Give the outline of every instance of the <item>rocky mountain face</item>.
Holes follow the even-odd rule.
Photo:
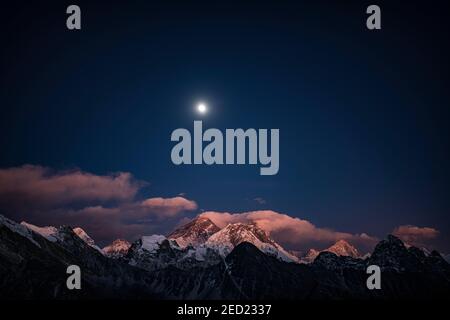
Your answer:
[[[264,252],[286,262],[298,262],[298,258],[283,248],[266,234],[266,232],[254,224],[237,223],[228,225],[222,229],[218,228],[209,218],[203,217],[197,217],[190,222],[171,233],[167,236],[168,239],[175,242],[174,244],[177,249],[187,249],[191,256],[195,256],[197,260],[209,260],[212,256],[211,252],[214,252],[224,258],[238,245],[243,242],[247,242],[251,243]],[[208,259],[203,256],[208,255]]]
[[[425,273],[435,273],[443,276],[448,279],[450,279],[450,270],[449,265],[445,259],[436,251],[426,254],[421,249],[411,246],[407,248],[402,241],[393,235],[389,235],[386,239],[378,243],[367,263],[379,265],[382,270],[400,273],[404,272]]]
[[[64,228],[56,228],[52,226],[43,227],[39,227],[29,223],[23,221],[20,225],[24,226],[31,231],[42,236],[43,237],[52,242],[57,242],[62,240],[64,232]],[[94,240],[80,227],[72,228],[73,233],[74,233],[82,240],[88,245],[103,254],[102,250],[96,245]]]
[[[223,257],[227,256],[235,247],[241,243],[246,242],[250,243],[257,247],[258,249],[267,254],[275,257],[283,261],[290,262],[296,262],[299,260],[295,256],[289,253],[267,235],[265,231],[253,224],[234,223],[236,224],[230,224],[221,230],[212,235],[205,243],[206,247],[211,248],[219,253]]]
[[[82,228],[76,227],[77,228],[73,228],[73,232],[81,239],[87,244],[97,250],[99,250],[99,248],[95,243],[95,242]]]
[[[152,236],[145,236],[133,243],[127,253],[124,257],[124,261],[131,265],[150,271],[165,268],[170,266],[182,269],[190,269],[196,267],[204,267],[218,263],[220,259],[219,255],[214,251],[202,245],[196,248],[190,246],[185,248],[180,247],[175,240],[168,239],[164,236],[160,235],[154,235]]]
[[[147,273],[126,264],[106,258],[98,251],[87,244],[69,227],[64,226],[59,228],[45,228],[44,236],[28,224],[19,224],[0,215],[0,299],[86,299],[109,298],[132,298],[144,294],[149,297],[156,297],[146,283],[150,282]],[[66,270],[68,266],[74,264],[80,266],[82,273],[82,290],[68,290],[66,286],[67,275]]]
[[[448,298],[450,294],[450,265],[435,251],[427,255],[420,249],[412,247],[407,248],[397,237],[390,236],[378,244],[369,258],[363,259],[347,255],[349,247],[341,242],[337,247],[347,249],[337,251],[340,255],[327,251],[320,252],[313,263],[307,264],[289,262],[278,255],[283,253],[282,249],[263,232],[253,225],[230,225],[212,234],[205,242],[195,245],[180,246],[175,239],[157,235],[143,237],[126,249],[127,243],[118,241],[102,254],[69,227],[37,227],[24,223],[18,224],[0,215],[0,299],[103,299],[107,298],[130,299],[367,299]],[[80,266],[82,273],[82,290],[67,290],[66,285],[66,267],[72,264]],[[366,286],[367,275],[366,267],[376,263],[382,270],[382,290],[368,290]]]
[[[330,291],[346,289],[346,294],[355,294],[365,297],[385,299],[428,299],[448,297],[450,292],[450,266],[441,256],[438,252],[434,251],[428,256],[420,249],[414,247],[406,248],[402,241],[394,236],[390,235],[386,239],[381,241],[375,248],[370,257],[366,259],[354,258],[347,256],[338,256],[329,252],[321,252],[311,265],[323,283],[327,283]],[[369,265],[378,265],[382,271],[382,289],[369,291],[360,283],[367,278],[365,271]]]
[[[184,248],[188,246],[195,247],[205,243],[209,237],[221,229],[208,218],[199,216],[194,219],[190,222],[176,229],[166,237],[169,239],[177,241],[178,246]]]

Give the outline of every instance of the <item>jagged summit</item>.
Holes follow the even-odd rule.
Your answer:
[[[409,250],[400,239],[392,235],[388,235],[387,238],[379,242],[376,246],[369,260],[369,263],[379,265],[383,269],[399,271],[409,270],[414,271],[421,269],[421,258],[422,254],[418,254],[417,248],[411,247]]]
[[[231,252],[233,248],[243,242],[251,243],[264,253],[277,257],[278,259],[290,262],[296,262],[299,260],[295,256],[289,253],[267,235],[267,233],[255,224],[236,223],[234,224],[230,224],[218,232],[214,234],[206,241],[205,246],[213,249],[219,252],[220,255],[225,256]]]
[[[77,227],[73,229],[74,233],[79,237],[85,242],[89,245],[91,246],[95,245],[95,241],[81,228],[79,227]]]
[[[161,235],[154,235],[150,236],[144,236],[132,244],[124,258],[129,264],[149,271],[165,268],[169,266],[173,266],[182,269],[189,269],[200,266],[207,266],[215,264],[221,260],[216,252],[201,245],[195,248],[189,246],[184,248],[180,247],[175,240],[169,239]]]
[[[103,251],[96,245],[94,241],[81,227],[73,228],[66,226],[62,226],[58,228],[52,226],[40,227],[29,223],[24,221],[17,225],[37,234],[52,242],[64,242],[65,234],[66,236],[68,232],[72,232],[76,235],[87,244],[91,247],[103,254]]]
[[[318,257],[320,253],[325,252],[329,252],[334,254],[337,256],[346,256],[354,258],[361,258],[361,256],[357,249],[345,240],[341,239],[327,249],[319,251],[320,250],[310,249],[308,254],[301,260],[306,263],[310,263],[314,261]]]
[[[386,240],[382,240],[382,242],[387,242],[393,245],[401,247],[405,247],[405,245],[401,239],[391,234],[388,234]]]
[[[221,229],[216,225],[207,217],[197,216],[196,218],[184,225],[176,229],[167,236],[168,240],[169,239],[175,240],[179,246],[183,248],[189,246],[195,247],[202,244],[206,242],[209,237]]]
[[[321,252],[321,251],[311,248],[305,256],[301,258],[301,261],[304,263],[309,263],[313,262],[316,258],[317,257],[318,257]]]
[[[197,247],[180,248],[175,241],[159,235],[146,236],[133,243],[123,259],[110,259],[98,253],[75,233],[71,227],[38,227],[24,223],[20,224],[0,215],[0,255],[2,278],[0,285],[0,298],[59,299],[70,299],[86,297],[101,298],[214,299],[387,299],[447,298],[450,293],[450,266],[437,251],[433,251],[427,255],[419,248],[405,246],[398,238],[390,236],[378,244],[370,258],[363,259],[337,255],[331,252],[321,252],[314,262],[306,265],[284,262],[278,255],[284,251],[267,234],[252,224],[233,224],[214,234],[211,240],[227,240],[230,245],[235,245],[225,258],[206,246],[209,241]],[[86,285],[82,291],[56,290],[67,278],[66,269],[68,264],[76,264],[83,268],[82,277]],[[383,295],[366,289],[366,267],[373,264],[379,265],[383,272]],[[52,235],[56,228],[58,238],[56,242],[42,235]],[[118,240],[113,243],[119,247],[126,241]],[[339,248],[347,246],[341,242]]]
[[[334,253],[339,256],[349,256],[354,258],[358,258],[361,256],[357,249],[345,240],[344,241],[343,239],[338,241],[333,245],[327,249],[326,250],[326,251]]]
[[[87,244],[98,251],[103,254],[103,251],[97,246],[95,242],[82,228],[78,227],[74,228],[73,227],[73,232],[81,239]]]
[[[129,249],[131,245],[127,240],[121,239],[116,239],[109,245],[103,248],[102,250],[106,256],[115,259],[123,257],[127,254]]]
[[[39,234],[48,240],[52,242],[56,242],[60,238],[59,235],[58,229],[52,226],[40,227],[23,221],[19,224],[23,226],[34,232]]]
[[[243,242],[247,240],[257,240],[264,243],[275,244],[275,242],[260,228],[257,225],[249,223],[236,223],[232,224],[229,224],[209,239],[207,243],[216,242],[223,240],[224,242],[229,241],[234,247]],[[246,242],[252,243],[252,241],[248,241]]]
[[[9,219],[2,215],[0,215],[0,227],[2,226],[8,229],[14,233],[18,234],[23,237],[27,239],[35,245],[39,247],[40,247],[40,244],[36,241],[34,239],[33,234],[34,232],[22,224],[18,224],[18,223],[14,221]]]

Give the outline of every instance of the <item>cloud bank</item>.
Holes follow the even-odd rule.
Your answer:
[[[0,199],[5,200],[10,200],[10,205],[19,205],[23,207],[30,206],[34,208],[38,207],[43,208],[52,208],[67,205],[76,204],[118,202],[128,201],[134,198],[144,182],[135,181],[130,173],[120,172],[114,174],[101,176],[81,171],[77,169],[68,171],[57,172],[46,167],[29,165],[5,169],[0,169]]]
[[[4,214],[18,221],[24,220],[37,225],[62,225],[81,226],[98,242],[105,244],[117,238],[124,238],[132,241],[143,235],[158,233],[165,234],[177,225],[188,222],[187,214],[198,210],[198,204],[181,193],[174,197],[153,197],[147,198],[140,196],[141,191],[148,183],[136,180],[130,172],[121,172],[104,175],[98,175],[82,171],[78,169],[58,171],[43,166],[26,165],[19,167],[0,169],[0,214]],[[372,250],[378,239],[365,233],[354,234],[316,226],[309,221],[270,210],[260,210],[240,213],[208,211],[200,214],[209,218],[220,227],[236,222],[255,223],[286,248],[304,252],[311,248],[324,249],[343,238],[355,246],[362,252],[367,252]],[[435,228],[403,225],[394,229],[392,233],[411,245],[425,247],[438,236],[439,232]],[[265,205],[265,200],[260,198],[253,198],[260,205]]]
[[[162,216],[174,216],[181,212],[186,211],[192,211],[197,209],[197,205],[194,201],[188,200],[182,197],[178,196],[173,198],[160,198],[162,197],[155,198],[151,198],[146,200],[141,203],[141,206],[150,210]]]
[[[418,247],[428,247],[429,243],[433,240],[439,235],[439,231],[433,228],[429,227],[421,227],[410,225],[403,225],[398,227],[393,230],[392,234],[398,237],[406,243]]]
[[[0,214],[5,214],[16,220],[25,220],[31,223],[43,225],[57,225],[68,224],[74,226],[81,226],[97,240],[106,242],[118,237],[133,239],[144,234],[161,231],[168,222],[164,221],[175,217],[184,212],[196,210],[198,205],[193,201],[180,196],[169,198],[156,197],[145,199],[138,199],[138,193],[147,183],[135,180],[131,173],[125,172],[114,173],[107,175],[97,175],[76,169],[64,171],[56,171],[46,167],[29,165],[19,167],[0,169]]]
[[[284,214],[269,210],[251,211],[250,212],[238,213],[217,212],[211,211],[202,213],[201,215],[209,218],[220,227],[223,227],[230,223],[235,223],[239,222],[248,223],[255,223],[264,230],[277,241],[288,248],[302,251],[306,251],[310,248],[324,249],[339,240],[344,239],[356,246],[364,252],[372,249],[379,239],[368,235],[364,233],[356,234],[335,231],[331,229],[318,227],[306,220],[304,220]]]

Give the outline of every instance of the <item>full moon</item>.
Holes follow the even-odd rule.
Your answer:
[[[206,113],[207,109],[207,108],[206,104],[202,103],[199,103],[197,106],[197,108],[198,112],[202,114]]]

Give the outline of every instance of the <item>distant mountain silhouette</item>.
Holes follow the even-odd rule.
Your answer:
[[[391,235],[378,243],[370,257],[365,259],[343,255],[337,255],[329,251],[320,252],[311,264],[289,262],[278,255],[283,249],[253,225],[237,225],[214,232],[202,244],[180,246],[176,240],[157,235],[143,237],[131,245],[122,241],[115,242],[109,250],[98,251],[94,241],[83,231],[76,232],[70,227],[38,227],[25,223],[19,224],[0,215],[0,299],[255,299],[409,299],[450,298],[450,266],[436,250],[427,255],[419,248],[405,246],[401,240]],[[66,285],[66,267],[72,264],[80,266],[82,273],[82,290],[67,290]],[[372,264],[380,266],[382,273],[382,290],[368,290],[366,286],[366,267]],[[226,247],[231,250],[225,254],[213,246],[208,246],[209,239],[214,235],[214,245],[224,238]],[[186,236],[192,240],[191,233],[181,232],[176,238]],[[203,233],[194,222],[195,233],[203,237]],[[215,229],[208,221],[202,221],[206,227]]]

